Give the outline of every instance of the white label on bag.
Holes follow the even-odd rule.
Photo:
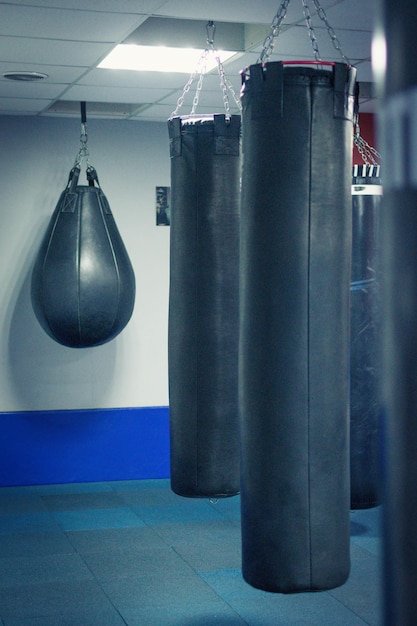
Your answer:
[[[352,187],[352,195],[372,195],[374,196],[383,194],[383,189],[382,185],[364,184],[353,184]]]

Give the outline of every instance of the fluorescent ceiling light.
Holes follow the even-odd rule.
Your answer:
[[[196,70],[204,50],[189,48],[160,47],[129,44],[121,44],[116,46],[98,66],[99,68],[125,70],[185,73],[190,74]],[[237,53],[234,51],[219,51],[209,50],[206,60],[206,71],[208,72],[217,66],[216,56],[220,58],[222,64]]]

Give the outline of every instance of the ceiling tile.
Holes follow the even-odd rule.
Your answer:
[[[240,0],[237,2],[233,2],[221,0],[211,0],[210,3],[197,2],[194,0],[168,0],[156,13],[159,15],[192,19],[228,21],[241,21],[247,23],[271,24],[277,12],[279,5],[279,0],[262,0],[262,2],[255,2],[252,0]],[[302,6],[300,2],[294,2],[288,6],[285,23],[292,23],[303,19]],[[321,4],[324,9],[333,4],[335,0],[322,0]]]
[[[127,14],[121,14],[87,11],[80,11],[58,8],[30,7],[26,6],[18,7],[0,3],[0,35],[35,38],[58,39],[76,42],[80,41],[119,42],[124,38],[141,22],[146,18],[142,16]]]
[[[173,111],[173,107],[171,105],[163,104],[155,104],[157,105],[152,105],[142,111],[137,115],[132,118],[135,119],[146,119],[156,121],[167,121],[170,117]]]
[[[100,0],[100,3],[95,0],[13,0],[12,4],[20,6],[48,7],[52,8],[65,9],[90,10],[98,12],[105,11],[116,13],[126,13],[151,14],[156,11],[166,3],[166,0],[141,0],[139,3],[138,0]]]
[[[244,50],[244,25],[239,22],[216,22],[210,30],[206,21],[161,17],[151,17],[145,21],[126,38],[124,44],[156,45],[176,47],[206,48],[208,36],[212,36],[215,47],[221,50]]]
[[[103,87],[109,86],[112,87],[149,88],[162,87],[168,89],[177,89],[187,82],[188,76],[183,74],[158,72],[140,72],[125,70],[117,71],[110,69],[99,68],[91,70],[84,75],[78,82],[79,85],[85,85]]]
[[[6,98],[0,97],[0,114],[4,115],[5,114],[30,113],[37,113],[44,110],[49,104],[49,100],[22,98]]]
[[[32,82],[20,81],[10,81],[5,79],[0,81],[0,97],[14,97],[31,98],[41,98],[45,99],[49,98],[54,99],[58,97],[66,87],[58,84],[49,84],[44,81],[36,81]]]
[[[288,56],[294,56],[298,59],[305,59],[314,58],[314,54],[307,28],[303,25],[301,26],[294,26],[281,33],[276,39],[273,51],[273,55],[278,56],[281,54]],[[341,48],[343,52],[347,57],[362,58],[369,58],[371,53],[371,35],[367,32],[349,32],[341,30],[338,37],[341,44]],[[322,59],[340,61],[341,57],[340,53],[336,50],[326,30],[320,27],[315,29],[315,32],[320,53]]]
[[[126,88],[102,87],[83,86],[75,86],[70,88],[61,99],[67,100],[109,102],[136,103],[151,103],[161,99],[169,94],[171,90],[165,89],[148,89]]]
[[[24,62],[32,63],[35,61],[40,64],[48,64],[78,66],[89,67],[104,56],[113,46],[101,43],[75,42],[64,41],[29,38],[11,37],[0,37],[0,57],[4,63],[6,61],[25,63]]]
[[[361,30],[373,31],[374,17],[376,9],[376,0],[342,0],[326,10],[326,15],[331,26],[336,32],[338,36],[338,29]]]

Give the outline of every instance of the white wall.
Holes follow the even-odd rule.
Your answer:
[[[33,313],[30,298],[30,275],[40,241],[59,196],[65,185],[79,147],[80,119],[71,119],[0,116],[0,411],[159,406],[168,405],[167,358],[167,325],[169,270],[169,227],[155,226],[155,186],[170,186],[170,168],[168,134],[166,124],[89,119],[87,126],[91,164],[96,167],[102,188],[106,195],[133,265],[136,278],[136,303],[132,319],[119,336],[103,346],[80,349],[67,348],[55,342],[43,331]],[[83,170],[79,184],[86,184]]]

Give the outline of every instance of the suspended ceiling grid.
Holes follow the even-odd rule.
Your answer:
[[[89,116],[123,118],[165,122],[174,110],[189,76],[179,73],[138,72],[101,69],[96,67],[116,44],[127,42],[186,45],[191,32],[202,48],[206,46],[206,23],[212,19],[216,25],[214,48],[236,48],[236,28],[241,32],[239,55],[223,66],[237,96],[240,88],[240,70],[258,61],[264,39],[280,2],[275,0],[128,0],[14,0],[0,3],[0,115],[52,115],[79,116],[79,101],[86,101]],[[374,112],[377,107],[372,84],[371,45],[375,16],[375,0],[320,0],[321,4],[346,56],[358,69],[358,79],[361,85],[361,112]],[[304,19],[301,0],[291,0],[281,33],[277,39],[270,60],[315,59]],[[202,113],[220,112],[224,109],[218,74],[215,70],[205,78],[197,112]],[[308,0],[322,60],[341,60],[323,24],[315,14],[313,1]],[[26,82],[9,80],[2,75],[6,72],[39,72],[49,75],[45,80]],[[179,113],[190,113],[195,83]],[[231,112],[238,112],[233,95],[229,92]]]

